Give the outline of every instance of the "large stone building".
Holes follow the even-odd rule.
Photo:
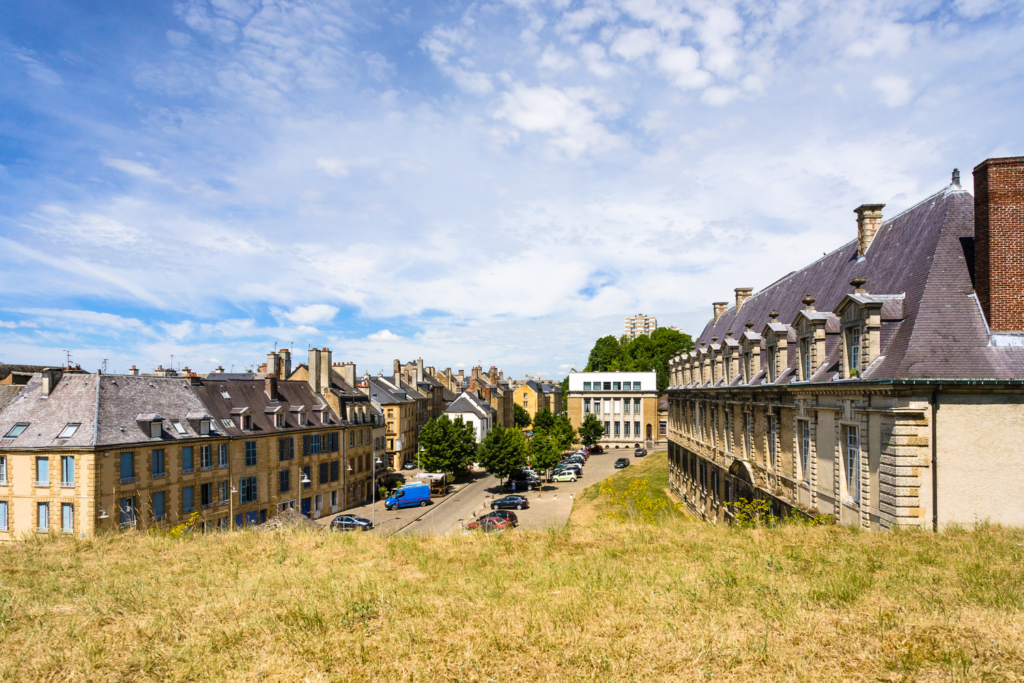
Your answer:
[[[101,529],[177,524],[196,513],[203,528],[227,528],[233,524],[255,524],[295,506],[314,516],[344,509],[346,474],[366,450],[347,446],[369,438],[371,429],[363,415],[351,421],[342,417],[306,382],[283,381],[272,375],[262,380],[212,381],[193,376],[166,377],[72,373],[50,368],[34,375],[0,415],[0,541],[38,533],[89,534]]]
[[[669,397],[669,484],[692,511],[710,520],[728,520],[737,499],[766,498],[778,514],[796,508],[867,529],[913,526],[931,529],[983,520],[1024,525],[1024,333],[1024,158],[986,160],[974,170],[976,197],[961,188],[956,171],[951,185],[891,219],[883,220],[881,203],[856,208],[856,239],[755,294],[748,288],[736,289],[736,304],[716,303],[694,351],[671,359]]]
[[[656,372],[589,372],[591,373],[569,373],[569,392],[567,402],[567,415],[574,428],[579,429],[587,414],[593,414],[604,423],[605,431],[599,443],[605,448],[635,448],[646,444],[652,445],[657,437],[658,421],[658,405]]]

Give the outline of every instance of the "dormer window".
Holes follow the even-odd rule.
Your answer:
[[[205,436],[210,434],[211,428],[211,421],[208,419],[204,419],[200,421],[200,434]]]
[[[60,433],[57,438],[64,439],[71,438],[77,431],[80,426],[80,423],[72,423],[67,425]]]
[[[252,415],[243,415],[241,419],[242,423],[242,430],[249,431],[253,429],[252,422]]]
[[[744,379],[745,383],[750,384],[752,377],[751,368],[752,370],[751,361],[751,353],[752,352],[748,351],[743,354],[744,364]]]
[[[154,420],[154,421],[150,423],[150,438],[160,438],[162,435],[162,423],[159,421]]]
[[[279,413],[275,415],[275,428],[285,428],[285,417],[283,413]]]
[[[305,413],[298,413],[298,422],[300,426],[308,426],[308,415]]]
[[[810,339],[802,339],[800,346],[802,376],[802,380],[809,381],[811,377],[811,364],[810,343]]]
[[[851,370],[851,376],[855,370],[858,374],[860,370],[860,349],[861,341],[860,326],[855,326],[850,329],[849,334],[849,366]]]

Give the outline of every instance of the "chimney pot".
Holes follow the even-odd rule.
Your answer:
[[[960,173],[958,168],[954,168],[952,175],[952,185],[957,188],[961,188],[960,177]]]
[[[874,238],[875,235],[882,223],[882,215],[881,211],[886,204],[864,204],[854,210],[857,215],[858,239],[858,257],[864,256]]]

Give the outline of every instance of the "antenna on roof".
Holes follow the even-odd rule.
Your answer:
[[[278,343],[276,339],[274,342],[274,351],[276,354]]]
[[[68,350],[64,350],[67,360],[67,366],[66,366],[69,370],[71,367],[71,359],[72,355],[70,351]]]

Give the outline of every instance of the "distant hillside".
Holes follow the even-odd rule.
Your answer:
[[[631,341],[625,337],[619,338],[610,335],[598,339],[589,355],[585,371],[656,371],[658,392],[663,393],[669,384],[668,363],[670,358],[680,353],[690,351],[693,347],[693,340],[689,335],[667,328],[658,328],[650,336],[642,335]]]

